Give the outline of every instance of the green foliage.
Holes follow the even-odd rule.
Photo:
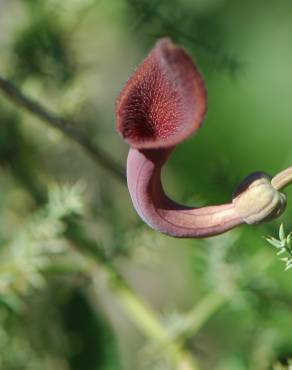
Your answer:
[[[19,30],[14,42],[13,49],[15,60],[15,68],[12,75],[18,80],[22,80],[28,78],[40,78],[44,81],[50,82],[52,79],[56,84],[61,85],[71,80],[76,72],[73,55],[70,51],[66,41],[66,35],[56,13],[47,11],[40,11],[37,17],[33,16],[31,22],[26,26]]]
[[[0,263],[0,320],[1,324],[0,339],[0,362],[1,368],[9,370],[20,369],[39,369],[45,361],[48,369],[65,369],[66,362],[73,369],[101,369],[106,370],[119,368],[117,356],[114,352],[114,339],[103,319],[98,317],[82,293],[74,288],[76,283],[64,280],[62,290],[52,278],[56,273],[79,275],[86,272],[87,264],[71,252],[63,234],[65,229],[64,218],[74,215],[81,215],[83,210],[82,194],[85,190],[80,183],[72,187],[59,186],[53,185],[49,190],[47,205],[31,216],[30,220],[25,223],[9,243],[1,248]],[[50,329],[52,324],[50,319],[56,322]],[[45,322],[42,315],[48,318]],[[37,302],[43,294],[41,302]],[[14,334],[8,337],[8,332]]]
[[[277,256],[281,256],[280,260],[284,262],[286,266],[285,271],[289,270],[292,266],[292,244],[291,246],[292,240],[291,241],[292,236],[292,232],[291,232],[287,235],[285,235],[284,227],[281,223],[279,230],[279,239],[269,236],[266,237],[266,240],[273,246],[277,249]]]
[[[266,237],[273,248],[268,249],[261,235],[276,235],[276,223],[242,227],[227,234],[206,240],[189,240],[171,239],[150,229],[136,217],[126,188],[73,142],[20,108],[16,101],[0,96],[0,369],[7,370],[183,370],[272,370],[288,370],[292,349],[291,314],[292,300],[290,272],[284,273],[274,255],[276,250],[288,270],[292,265],[291,233],[287,234],[281,225],[278,237]],[[169,36],[190,52],[203,74],[208,92],[209,108],[204,125],[196,137],[178,146],[165,170],[163,183],[169,195],[190,205],[216,204],[230,201],[233,189],[249,173],[259,169],[274,174],[291,163],[291,80],[291,15],[292,7],[290,3],[200,0],[63,0],[0,1],[0,76],[12,78],[25,94],[60,115],[67,114],[107,155],[125,165],[127,148],[114,131],[114,101],[124,82],[160,36]],[[291,191],[287,188],[288,208],[280,221],[291,228]]]
[[[0,270],[0,293],[5,295],[14,292],[24,294],[28,294],[28,289],[41,287],[44,283],[44,279],[43,272],[54,264],[54,258],[63,255],[67,251],[66,244],[62,238],[62,234],[65,227],[63,221],[64,217],[74,214],[81,214],[83,206],[80,195],[80,185],[78,184],[71,188],[54,186],[49,190],[48,203],[45,207],[33,215],[16,233],[14,238],[6,245],[1,247]]]
[[[153,40],[159,37],[169,36],[177,43],[185,45],[198,57],[203,60],[211,69],[228,70],[232,75],[236,75],[242,67],[243,63],[227,51],[223,41],[223,37],[218,20],[220,17],[220,12],[223,8],[223,3],[221,10],[219,5],[217,11],[199,15],[194,12],[190,12],[188,6],[181,6],[180,1],[176,0],[147,1],[131,0],[126,0],[130,8],[130,18],[135,20],[132,24],[133,30],[139,32],[143,31],[150,35]]]

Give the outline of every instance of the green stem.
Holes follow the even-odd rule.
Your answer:
[[[207,321],[213,315],[226,303],[226,297],[219,293],[210,293],[205,297],[187,314],[183,318],[183,320],[180,324],[178,329],[171,332],[171,330],[168,335],[165,339],[161,338],[162,339],[157,350],[162,350],[169,347],[173,343],[180,343],[183,348],[187,339],[191,337],[194,337]]]
[[[193,356],[188,350],[186,350],[180,340],[169,340],[171,333],[162,324],[160,320],[152,309],[127,287],[123,286],[119,281],[114,290],[115,296],[123,307],[128,316],[140,331],[153,342],[159,343],[163,342],[163,343],[167,342],[168,344],[164,352],[177,370],[199,370],[198,364]]]
[[[183,324],[180,330],[175,333],[175,337],[179,337],[185,340],[191,336],[195,336],[198,332],[212,315],[220,309],[226,302],[226,298],[223,294],[217,293],[212,292],[206,296],[196,305],[194,307],[184,318]]]

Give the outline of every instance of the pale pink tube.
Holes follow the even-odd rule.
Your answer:
[[[196,238],[216,235],[231,229],[243,222],[236,212],[232,203],[222,205],[197,208],[191,208],[176,203],[168,198],[165,194],[161,184],[161,167],[167,159],[169,153],[167,149],[157,150],[144,150],[130,149],[128,156],[127,169],[128,188],[135,208],[140,217],[150,226],[155,229],[172,236],[179,237],[191,237]]]

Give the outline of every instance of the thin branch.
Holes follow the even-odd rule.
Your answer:
[[[183,318],[182,325],[177,331],[173,333],[173,339],[179,339],[184,343],[189,337],[194,337],[206,322],[226,303],[227,299],[223,294],[216,292],[212,292],[207,295],[201,299],[201,301],[192,308]]]
[[[45,122],[52,127],[56,128],[72,140],[76,142],[90,155],[92,159],[116,177],[120,181],[124,183],[126,182],[125,172],[124,168],[100,148],[81,132],[75,128],[71,121],[59,116],[39,103],[28,97],[17,87],[10,81],[0,76],[0,90],[12,101]]]

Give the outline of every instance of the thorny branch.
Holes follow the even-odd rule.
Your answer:
[[[57,129],[72,140],[76,142],[90,155],[93,160],[115,176],[115,178],[124,183],[126,182],[125,172],[124,168],[94,143],[79,130],[75,128],[71,121],[54,113],[46,108],[41,104],[28,97],[17,87],[10,81],[0,76],[0,90],[11,100],[18,105],[45,122],[52,127]]]

